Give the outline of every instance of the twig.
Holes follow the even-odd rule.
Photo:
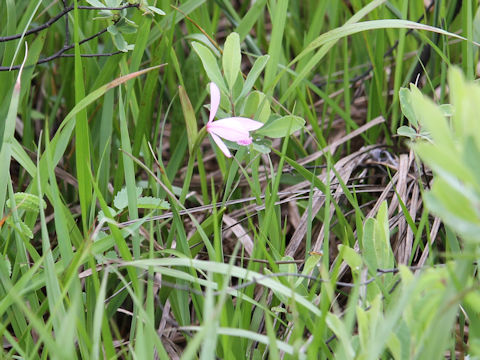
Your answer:
[[[65,57],[73,57],[73,54],[65,54],[66,51],[73,49],[75,45],[70,43],[70,33],[69,28],[68,13],[74,9],[74,6],[67,6],[66,0],[62,0],[64,8],[61,12],[43,24],[29,30],[22,34],[18,34],[0,37],[0,43],[14,40],[39,32],[48,28],[60,19],[65,16],[65,40],[63,48],[51,55],[40,59],[37,62],[26,67],[37,65],[52,61],[58,58]],[[83,10],[105,10],[120,11],[129,8],[139,8],[140,4],[127,4],[120,7],[104,7],[82,6],[78,6],[78,9]],[[122,51],[115,51],[117,52],[105,53],[82,54],[79,56],[86,58],[113,56],[122,53]],[[81,45],[107,32],[107,28],[105,28],[78,43]],[[0,66],[0,71],[20,70],[20,65],[15,65],[13,66]],[[114,25],[118,21],[113,20]]]
[[[3,37],[0,37],[0,43],[17,39],[21,38],[22,36],[27,36],[41,31],[48,28],[75,8],[71,6],[66,8],[58,14],[49,20],[45,23],[36,27],[25,32],[25,34],[19,33],[20,34],[11,35]],[[121,7],[102,7],[82,6],[78,6],[78,10],[111,10],[113,11],[118,10],[122,10],[134,7],[138,8],[141,4],[128,4]]]

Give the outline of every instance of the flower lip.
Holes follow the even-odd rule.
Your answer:
[[[253,131],[260,128],[265,124],[248,118],[240,117],[231,117],[213,121],[218,110],[220,102],[220,91],[216,83],[210,82],[211,105],[209,119],[206,125],[206,130],[223,153],[228,157],[232,156],[226,145],[220,138],[235,142],[239,145],[246,146],[252,144],[252,138],[249,133],[249,131]]]

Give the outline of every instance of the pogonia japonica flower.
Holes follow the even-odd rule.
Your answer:
[[[211,82],[210,86],[211,104],[209,120],[205,128],[222,152],[228,157],[232,156],[226,145],[220,138],[235,142],[239,145],[245,146],[252,143],[252,138],[248,132],[256,130],[264,125],[263,123],[242,117],[230,117],[215,121],[213,121],[217,112],[220,102],[220,91],[218,87],[215,83]]]

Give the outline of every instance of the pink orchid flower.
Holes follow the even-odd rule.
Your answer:
[[[230,117],[215,121],[213,121],[218,109],[220,102],[220,91],[218,87],[215,83],[211,82],[210,86],[211,104],[209,120],[206,126],[206,129],[222,152],[228,157],[232,157],[232,155],[221,138],[235,142],[240,145],[245,146],[252,143],[252,138],[249,133],[249,131],[253,131],[258,129],[264,125],[263,123],[242,117]]]

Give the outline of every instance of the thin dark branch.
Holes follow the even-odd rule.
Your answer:
[[[64,8],[61,12],[43,24],[27,31],[23,34],[12,35],[4,37],[0,37],[0,42],[3,42],[13,40],[35,33],[37,33],[49,27],[65,15],[65,40],[63,48],[51,55],[47,57],[39,59],[35,64],[27,66],[27,68],[32,66],[41,64],[63,57],[73,57],[75,54],[65,54],[67,51],[73,49],[75,45],[70,43],[70,35],[68,17],[68,13],[75,8],[72,6],[67,6],[66,0],[62,0]],[[129,4],[119,7],[101,7],[103,8],[88,6],[78,6],[78,9],[85,10],[111,10],[118,11],[133,7],[138,8],[141,4]],[[123,52],[121,51],[115,51],[117,52],[105,53],[82,54],[79,56],[86,58],[114,56]],[[79,42],[80,45],[85,43],[107,32],[107,28],[105,28],[87,38],[86,38]],[[19,70],[22,65],[16,65],[12,66],[0,66],[0,71],[6,71]]]
[[[37,65],[45,63],[57,58],[68,58],[76,56],[73,54],[59,54],[57,53],[53,55],[46,58],[42,58],[36,63],[34,65]],[[80,56],[83,58],[92,58],[105,57],[114,56],[123,53],[125,53],[121,51],[115,51],[117,52],[107,53],[82,54]],[[16,65],[11,67],[7,66],[0,66],[0,72],[2,71],[19,70],[20,66],[21,65]],[[24,68],[28,68],[33,65],[26,65]]]
[[[0,37],[0,42],[4,42],[13,40],[39,32],[49,27],[75,8],[73,6],[69,6],[63,10],[58,14],[49,20],[45,23],[29,30],[24,33],[6,36],[4,37]],[[128,4],[121,7],[105,7],[99,8],[101,7],[83,6],[78,6],[78,10],[111,10],[113,11],[118,10],[118,11],[133,7],[138,8],[141,4]]]
[[[117,55],[123,53],[125,53],[121,51],[115,51],[117,52],[108,53],[104,53],[86,54],[81,54],[80,56],[84,58],[88,58],[107,57]],[[73,57],[76,55],[72,54],[63,54],[59,57]]]
[[[64,47],[60,50],[53,54],[47,57],[41,59],[34,65],[37,65],[45,63],[61,57],[73,57],[75,54],[64,54],[65,52],[74,48],[75,44],[71,44]],[[89,41],[107,32],[107,29],[103,29],[95,34],[87,38],[80,41],[79,43],[80,45]],[[80,55],[83,57],[93,57],[112,56],[123,52],[118,51],[113,53],[97,54],[86,54]],[[21,65],[10,66],[0,66],[0,71],[18,70]],[[29,68],[26,65],[25,68]]]

